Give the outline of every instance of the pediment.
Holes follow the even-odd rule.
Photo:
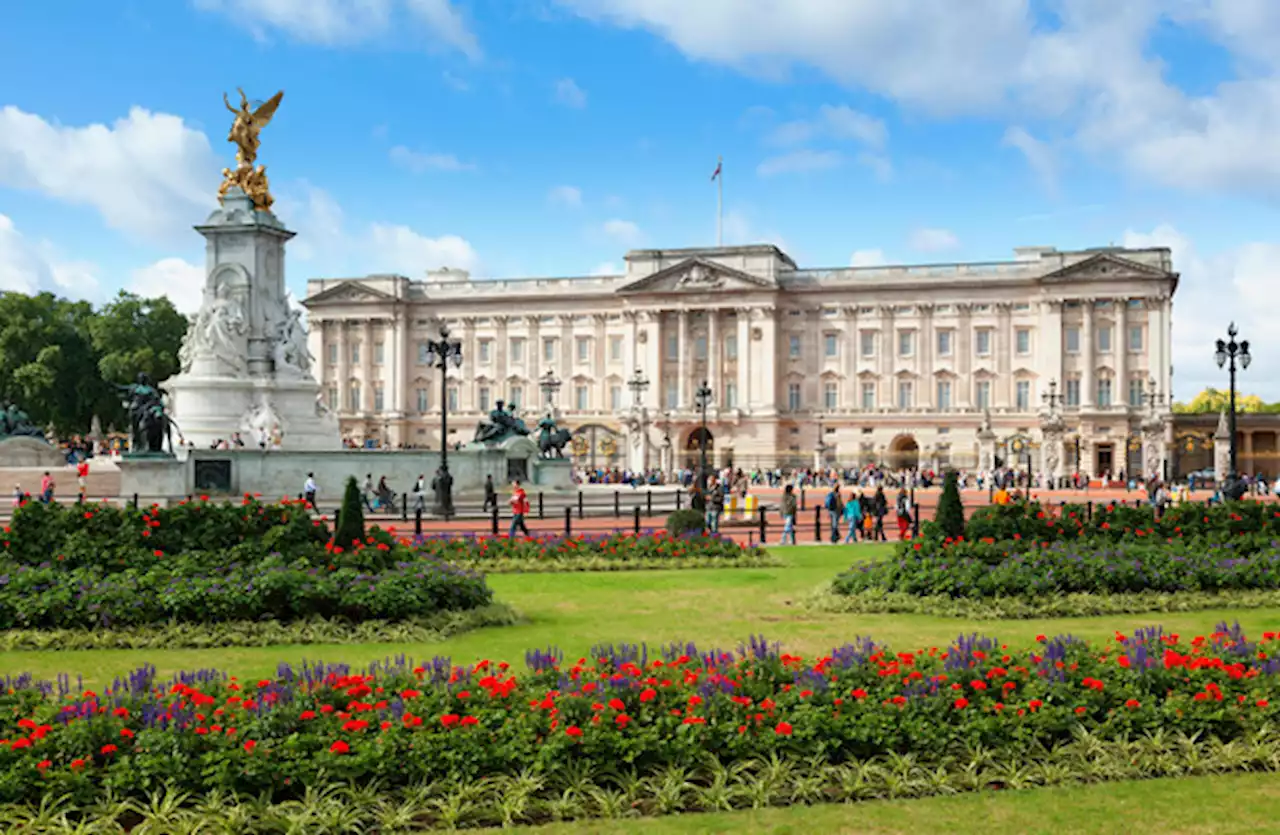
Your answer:
[[[357,302],[379,302],[394,301],[393,297],[383,292],[364,285],[356,281],[344,281],[304,300],[303,305],[309,307],[313,305],[338,302],[348,303]]]
[[[1043,276],[1043,280],[1050,281],[1127,277],[1170,278],[1169,274],[1157,268],[1128,259],[1113,253],[1099,253],[1076,263],[1061,268]]]
[[[700,258],[690,258],[620,287],[617,292],[627,294],[641,293],[730,292],[746,290],[776,289],[776,284],[767,279],[717,263]]]

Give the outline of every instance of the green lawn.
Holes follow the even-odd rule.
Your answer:
[[[490,581],[498,597],[524,613],[529,623],[515,627],[483,629],[438,644],[285,646],[215,650],[144,650],[0,653],[0,674],[29,671],[50,679],[60,672],[83,673],[86,682],[101,685],[143,663],[155,664],[162,675],[184,669],[217,667],[245,677],[272,674],[279,660],[320,659],[358,664],[403,653],[419,658],[448,654],[461,664],[485,657],[521,665],[527,648],[559,646],[570,656],[586,654],[594,643],[694,641],[701,647],[730,647],[756,633],[803,654],[819,653],[861,634],[904,649],[943,644],[963,632],[979,631],[1025,645],[1037,634],[1069,633],[1094,640],[1155,621],[1187,636],[1209,631],[1218,620],[1240,621],[1249,632],[1280,631],[1280,608],[1182,614],[983,623],[913,615],[826,615],[803,611],[796,602],[852,562],[887,554],[885,546],[806,546],[774,550],[788,565],[770,568],[510,575],[493,576]],[[1280,784],[1265,776],[1239,776],[1136,783],[887,803],[774,810],[629,822],[597,822],[551,827],[551,833],[829,832],[896,833],[927,831],[1002,833],[1137,833],[1280,832],[1268,811],[1280,792]]]

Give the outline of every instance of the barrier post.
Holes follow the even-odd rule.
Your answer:
[[[565,507],[564,520],[564,533],[566,537],[570,537],[572,534],[572,507]]]
[[[818,543],[822,542],[821,511],[821,507],[814,506],[814,541]]]
[[[637,535],[639,535],[641,528],[641,509],[637,504],[633,509],[633,532]]]
[[[491,533],[494,537],[498,536],[499,530],[499,510],[496,504],[491,509]]]

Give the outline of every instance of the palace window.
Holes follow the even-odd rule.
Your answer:
[[[374,342],[374,353],[373,360],[374,364],[379,366],[384,364],[385,353],[384,344],[383,342]]]
[[[447,399],[449,412],[457,412],[459,409],[459,391],[457,385],[452,385],[448,387]]]
[[[953,331],[949,330],[939,330],[937,333],[937,352],[940,357],[947,357],[952,356]]]
[[[838,335],[834,333],[828,333],[824,335],[824,356],[828,358],[834,358],[838,356]]]
[[[900,357],[911,357],[914,353],[914,331],[906,330],[898,332],[898,353]]]
[[[1065,351],[1070,354],[1078,354],[1080,350],[1080,329],[1077,327],[1066,327],[1064,333]]]
[[[586,411],[589,407],[589,390],[587,386],[582,384],[575,386],[575,408],[579,411]]]
[[[980,329],[975,331],[975,355],[982,357],[989,356],[991,352],[991,335],[992,333],[990,329]]]
[[[792,359],[800,359],[802,352],[801,336],[793,334],[789,336],[789,357]]]
[[[677,359],[680,351],[679,338],[677,333],[668,333],[666,340],[666,360],[671,361]]]
[[[1081,400],[1080,378],[1066,378],[1064,395],[1065,405],[1069,407],[1079,407]]]
[[[510,338],[509,345],[510,362],[517,363],[522,363],[524,359],[525,338],[521,337]]]
[[[668,410],[676,410],[679,406],[679,385],[677,381],[673,380],[666,381],[665,400],[665,405]]]
[[[724,387],[724,401],[726,408],[731,409],[737,408],[738,404],[738,394],[736,382],[731,381],[727,381]]]
[[[797,411],[801,409],[802,401],[802,391],[800,383],[788,383],[788,408],[792,411]]]
[[[861,386],[861,408],[866,411],[873,411],[876,407],[876,384],[873,382],[864,382]]]
[[[611,362],[621,362],[623,359],[623,345],[624,347],[623,337],[619,335],[609,335],[609,358]]]
[[[380,383],[376,383],[374,386],[374,412],[380,412],[384,411],[385,404],[384,401],[384,386]]]
[[[1097,331],[1097,347],[1099,352],[1104,353],[1109,353],[1112,349],[1112,330],[1110,326],[1100,326]]]
[[[418,388],[415,392],[417,412],[424,413],[428,411],[429,407],[429,390],[426,388]]]
[[[1015,406],[1018,411],[1023,412],[1029,411],[1030,407],[1030,382],[1026,380],[1018,380],[1015,384]]]
[[[360,344],[358,341],[352,343],[350,347],[350,360],[352,364],[358,364],[360,361]]]
[[[543,354],[544,362],[551,363],[556,362],[556,344],[557,340],[554,338],[543,338]]]
[[[335,387],[329,387],[327,390],[327,396],[328,406],[331,411],[336,411],[339,407],[339,402],[338,389]]]
[[[1129,333],[1128,350],[1132,352],[1139,352],[1143,350],[1143,327],[1139,325],[1129,327]]]
[[[876,338],[876,331],[862,331],[860,334],[860,355],[864,358],[871,358],[875,356]]]
[[[1031,333],[1030,329],[1020,328],[1015,331],[1016,353],[1020,355],[1028,355],[1031,351]]]
[[[1143,398],[1144,392],[1142,379],[1137,377],[1128,379],[1128,405],[1132,407],[1139,407],[1143,405]]]
[[[357,381],[352,381],[349,385],[348,410],[352,412],[357,412],[362,410],[361,397],[361,384]]]
[[[986,409],[990,408],[991,402],[991,384],[989,380],[980,380],[975,383],[975,406],[979,409]]]
[[[575,343],[577,359],[578,363],[587,363],[590,358],[590,339],[587,337],[577,337]]]
[[[951,382],[947,380],[939,380],[936,386],[936,406],[938,410],[943,411],[949,410],[952,406],[951,401]]]
[[[1101,408],[1110,408],[1112,404],[1112,385],[1110,379],[1104,378],[1097,381],[1097,405]]]
[[[914,388],[912,382],[908,381],[899,381],[898,386],[898,406],[899,410],[907,410],[912,408],[914,404]]]
[[[708,341],[706,335],[699,335],[695,337],[694,346],[695,358],[700,361],[708,359]]]
[[[478,363],[488,365],[492,360],[492,340],[488,339],[483,339],[478,341],[477,345],[478,351]]]
[[[738,343],[736,334],[727,334],[725,340],[725,355],[728,360],[736,360],[738,356]]]
[[[332,366],[337,364],[338,360],[338,345],[335,343],[330,343],[327,347],[328,364]]]
[[[477,395],[478,407],[481,412],[488,412],[492,409],[491,400],[491,388],[487,385],[480,385],[477,390]]]
[[[508,400],[511,406],[515,409],[520,409],[523,402],[523,385],[519,384],[513,384],[509,386]]]
[[[838,385],[834,382],[825,382],[823,389],[823,407],[827,410],[833,410],[838,408]]]
[[[610,409],[616,412],[622,410],[622,386],[614,384],[610,386],[609,392],[610,400]]]

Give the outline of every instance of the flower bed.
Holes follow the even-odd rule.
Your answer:
[[[489,661],[461,668],[440,657],[420,666],[401,658],[357,673],[342,665],[281,665],[275,676],[245,682],[208,670],[162,682],[147,667],[97,693],[64,677],[54,684],[9,676],[0,695],[0,802],[32,802],[70,792],[83,804],[106,795],[138,795],[162,785],[179,792],[273,796],[277,800],[356,782],[394,791],[412,785],[465,785],[508,776],[530,796],[553,774],[578,780],[583,791],[600,775],[680,775],[668,810],[679,807],[689,775],[712,761],[728,773],[776,758],[813,769],[879,767],[935,768],[950,782],[963,779],[963,763],[983,751],[969,788],[1003,782],[984,770],[993,759],[1018,762],[1050,760],[1087,738],[1092,755],[1110,746],[1137,765],[1133,741],[1149,733],[1165,766],[1197,755],[1206,747],[1265,743],[1264,757],[1273,757],[1280,695],[1280,659],[1271,658],[1277,636],[1269,632],[1256,642],[1224,623],[1210,636],[1185,641],[1154,626],[1094,647],[1069,637],[1037,638],[1030,650],[1014,650],[994,639],[966,635],[949,646],[894,653],[863,639],[812,660],[786,654],[758,639],[730,654],[677,645],[653,652],[634,645],[596,647],[589,657],[566,663],[557,651],[530,651],[523,672]],[[810,799],[821,799],[823,783],[810,780]]]
[[[675,536],[660,529],[643,531],[639,534],[623,533],[564,537],[557,535],[522,538],[472,536],[466,537],[419,536],[413,543],[417,551],[432,558],[481,567],[486,571],[563,570],[635,568],[710,567],[718,565],[760,565],[777,564],[776,560],[767,557],[763,549],[718,536],[694,534]]]

